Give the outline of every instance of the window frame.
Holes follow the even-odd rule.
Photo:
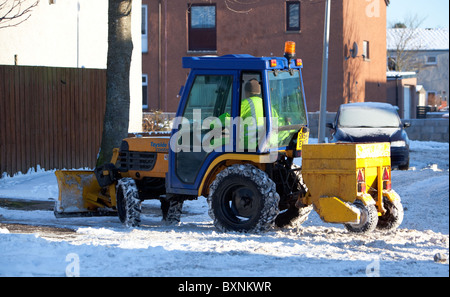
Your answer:
[[[181,114],[181,118],[189,121],[190,128],[188,132],[191,133],[202,132],[201,139],[203,142],[203,132],[205,131],[209,132],[210,129],[204,129],[203,126],[204,125],[203,121],[209,118],[221,116],[217,113],[229,112],[227,113],[232,114],[234,90],[235,86],[235,76],[233,72],[221,73],[214,73],[199,71],[193,76],[192,82],[190,84],[190,91],[186,96],[186,101]],[[215,150],[208,152],[204,150],[203,143],[199,151],[196,150],[194,140],[192,139],[189,144],[190,147],[188,152],[185,152],[184,147],[176,154],[173,160],[175,161],[175,174],[179,180],[188,185],[194,185],[198,180],[199,175],[206,160]],[[201,107],[195,104],[190,104],[198,98],[193,94],[194,90],[201,90],[194,87],[197,82],[200,86],[202,82],[196,80],[203,76],[206,83],[207,77],[211,79],[221,77],[221,79],[217,80],[220,84],[227,83],[227,95],[221,94],[214,92],[216,99],[212,108],[212,114],[205,113],[201,109]],[[200,109],[201,113],[200,123],[194,122],[194,115],[190,118],[190,108],[192,111]],[[227,143],[216,148],[221,153],[227,145],[231,144]],[[195,158],[191,160],[187,159],[183,159],[188,156],[185,154],[195,154]],[[189,164],[191,171],[186,172],[187,164]],[[224,109],[220,111],[216,109],[220,105]],[[183,130],[178,127],[175,127],[178,133]],[[221,99],[226,101],[216,100],[223,95]],[[229,98],[231,104],[227,104]],[[228,81],[222,80],[227,77]],[[200,126],[193,127],[196,124]],[[186,137],[186,133],[185,135],[180,137]]]
[[[148,53],[148,6],[147,4],[143,4],[141,7],[141,14],[142,12],[141,19],[141,37],[142,49],[142,53]]]
[[[209,4],[195,3],[196,4],[190,3],[192,4],[188,4],[187,28],[188,32],[188,42],[187,46],[188,48],[188,52],[206,52],[217,53],[217,5],[214,3]],[[192,28],[192,8],[196,7],[214,7],[214,27],[210,28]]]
[[[434,101],[438,98],[438,92],[433,90],[429,90],[431,91],[427,91],[426,98],[427,105],[431,105],[432,104],[428,101],[431,99]],[[434,103],[436,102],[433,102]]]
[[[370,41],[366,40],[363,40],[363,54],[362,54],[365,61],[370,61]]]
[[[286,32],[300,32],[301,30],[301,2],[299,1],[286,1]],[[290,24],[291,16],[290,11],[290,7],[295,5],[298,5],[298,26],[291,26]]]
[[[149,104],[148,89],[148,74],[142,74],[142,109],[147,109],[149,108]],[[144,97],[145,95],[146,103],[148,104],[144,104]],[[145,87],[145,92],[144,90]]]
[[[436,65],[438,64],[437,57],[438,56],[433,55],[431,56],[426,56],[426,61],[425,65]],[[429,59],[431,58],[434,58],[434,62],[432,61],[431,63]]]

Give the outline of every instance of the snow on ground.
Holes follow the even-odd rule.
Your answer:
[[[158,201],[145,201],[141,227],[137,229],[126,228],[114,217],[56,219],[50,210],[27,211],[0,207],[0,276],[177,276],[181,277],[224,276],[291,276],[449,276],[448,260],[440,262],[434,261],[435,255],[439,253],[448,259],[449,249],[449,143],[411,141],[411,168],[407,171],[394,170],[392,174],[393,188],[400,194],[405,211],[405,218],[399,229],[389,233],[374,232],[367,235],[350,234],[340,225],[323,223],[314,211],[300,229],[277,229],[261,234],[221,233],[215,229],[207,213],[206,198],[185,202],[181,224],[174,226],[162,225]],[[12,177],[4,176],[0,179],[0,197],[42,201],[51,201],[58,196],[58,188],[54,172],[39,169]],[[36,228],[29,231],[17,231],[12,224],[28,224],[48,227]]]

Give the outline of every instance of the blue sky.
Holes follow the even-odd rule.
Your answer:
[[[424,18],[423,24],[419,27],[426,28],[449,28],[449,4],[448,0],[391,0],[387,10],[387,23],[388,27],[392,24],[404,21],[409,16],[414,16],[416,15],[420,18]]]

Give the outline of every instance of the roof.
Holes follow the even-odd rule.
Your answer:
[[[388,79],[401,78],[411,78],[416,77],[416,72],[406,72],[392,71],[388,71],[386,74],[386,75]]]
[[[401,41],[406,39],[405,35],[406,36],[411,36],[411,41],[407,42],[405,50],[449,50],[449,28],[427,29],[419,28],[415,29],[405,28],[387,28],[387,50],[396,50],[398,45]]]
[[[353,103],[349,103],[340,105],[341,109],[356,108],[367,108],[386,109],[391,109],[395,110],[398,108],[388,103],[380,102],[357,102]]]
[[[283,57],[256,57],[245,54],[240,55],[211,56],[193,57],[183,57],[182,62],[184,68],[200,69],[229,70],[238,70],[242,69],[251,70],[278,69],[285,69],[288,65],[287,59]],[[295,66],[294,61],[291,61],[291,68],[302,68],[302,66]],[[272,67],[270,63],[275,59],[277,63],[277,67]]]

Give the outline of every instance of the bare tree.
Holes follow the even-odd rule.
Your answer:
[[[106,109],[104,119],[104,123],[101,148],[97,162],[98,166],[110,161],[113,148],[119,147],[123,138],[126,138],[128,134],[130,98],[129,78],[131,59],[133,48],[131,29],[131,16],[132,0],[109,0],[108,17],[108,42],[107,65],[107,88]]]
[[[40,0],[0,0],[0,29],[9,27],[13,27],[18,25],[26,21],[31,15],[30,13],[34,7],[38,5]]]
[[[404,22],[398,22],[391,26],[395,31],[395,46],[394,50],[389,49],[388,56],[388,65],[391,70],[402,71],[420,71],[421,67],[423,66],[421,61],[417,60],[417,54],[421,49],[422,45],[417,42],[418,32],[417,30],[424,20],[415,15],[415,16],[408,16]]]

